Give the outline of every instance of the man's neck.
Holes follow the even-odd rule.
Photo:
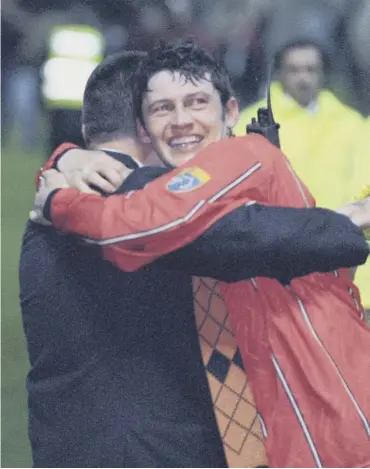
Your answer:
[[[142,164],[144,163],[143,159],[143,155],[141,150],[138,146],[134,139],[128,138],[123,138],[123,139],[108,141],[101,144],[91,145],[90,149],[97,150],[101,149],[115,151],[126,154],[130,156],[135,160]]]
[[[299,106],[306,111],[312,113],[316,113],[318,110],[318,96],[317,96],[312,100],[308,103],[301,103],[299,102],[292,96],[286,91],[285,92],[285,96],[296,103]]]

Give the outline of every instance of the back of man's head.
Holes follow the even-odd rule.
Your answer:
[[[133,77],[142,59],[147,55],[143,52],[127,51],[109,56],[95,69],[89,78],[85,89],[82,113],[82,126],[86,145],[101,144],[126,137],[136,137],[136,122],[133,98]]]
[[[139,118],[143,124],[142,106],[142,102],[144,95],[148,90],[148,85],[151,78],[159,72],[165,70],[172,72],[179,72],[186,80],[197,81],[204,79],[210,80],[213,85],[220,95],[222,106],[225,107],[229,100],[233,95],[228,73],[223,64],[192,40],[181,40],[167,43],[163,42],[151,49],[146,58],[139,67],[134,86],[136,111]]]

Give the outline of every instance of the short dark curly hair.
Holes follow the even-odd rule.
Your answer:
[[[143,125],[144,123],[142,109],[142,104],[144,95],[148,90],[148,85],[152,76],[163,70],[168,70],[172,72],[178,72],[187,80],[194,82],[206,78],[208,74],[212,83],[219,93],[223,108],[233,95],[230,79],[226,68],[222,62],[217,60],[214,56],[201,47],[192,39],[187,39],[167,43],[161,42],[148,51],[147,57],[140,64],[135,75],[134,91],[135,107],[137,115]]]

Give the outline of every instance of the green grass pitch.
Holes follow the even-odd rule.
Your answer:
[[[31,154],[25,150],[21,150],[15,142],[2,149],[2,249],[1,279],[2,281],[1,318],[2,333],[1,338],[2,363],[1,372],[1,411],[2,424],[1,431],[1,467],[31,467],[32,463],[27,433],[27,398],[25,388],[26,375],[29,367],[19,308],[18,266],[21,240],[26,220],[33,201],[34,187],[34,175],[43,162],[43,148]]]

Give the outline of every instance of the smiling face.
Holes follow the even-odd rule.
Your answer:
[[[176,167],[193,158],[199,151],[210,143],[219,140],[228,136],[228,130],[234,126],[238,119],[238,106],[235,98],[230,98],[225,107],[222,106],[219,92],[215,88],[208,76],[200,80],[188,80],[178,72],[164,70],[155,74],[150,78],[147,91],[144,96],[142,107],[143,117],[147,133],[155,150],[167,165]]]

